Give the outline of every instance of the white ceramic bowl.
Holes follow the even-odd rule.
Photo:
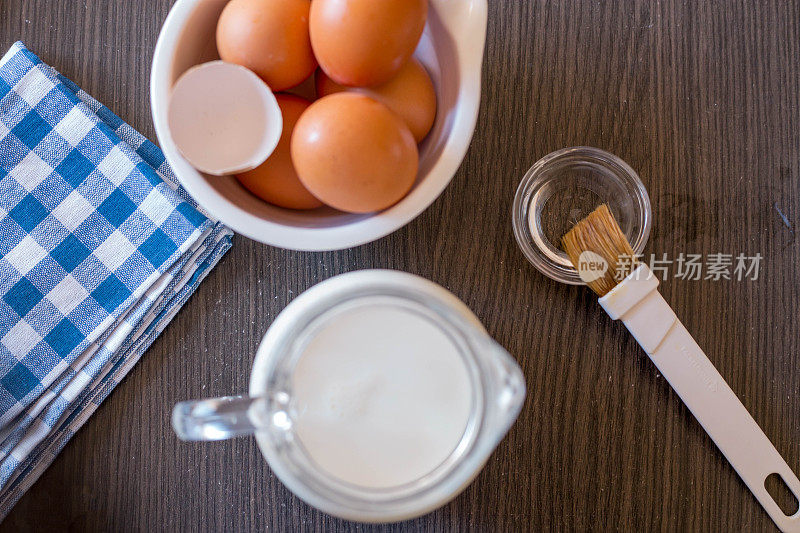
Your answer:
[[[416,182],[407,196],[395,205],[378,213],[366,215],[348,214],[326,208],[306,212],[283,209],[266,203],[251,194],[231,176],[215,177],[197,171],[179,153],[168,129],[167,109],[172,86],[180,75],[193,65],[218,58],[215,42],[215,27],[220,13],[228,0],[177,0],[163,25],[155,50],[151,74],[151,105],[156,132],[166,158],[183,186],[208,213],[241,234],[264,243],[290,249],[316,251],[343,249],[376,240],[400,228],[415,218],[438,197],[453,177],[463,159],[475,128],[480,98],[481,68],[487,21],[487,0],[430,0],[428,21],[416,54],[431,74],[437,93],[438,112],[433,128],[420,147],[420,166]]]

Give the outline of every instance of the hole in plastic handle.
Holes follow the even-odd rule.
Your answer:
[[[800,507],[800,503],[797,496],[794,494],[780,474],[776,473],[771,473],[765,480],[764,484],[767,491],[773,499],[778,505],[782,512],[787,516],[792,516],[797,512]]]

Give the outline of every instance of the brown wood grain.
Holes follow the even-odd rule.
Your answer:
[[[179,443],[169,425],[170,408],[179,400],[245,391],[256,345],[274,317],[293,297],[317,282],[341,272],[374,267],[400,269],[422,275],[449,288],[475,310],[493,336],[519,359],[530,392],[518,421],[473,484],[453,502],[427,516],[385,529],[466,530],[556,530],[773,531],[772,522],[620,323],[611,323],[586,289],[560,285],[540,275],[517,250],[510,227],[511,202],[518,181],[531,164],[550,151],[572,145],[593,145],[619,155],[638,171],[649,190],[654,208],[654,226],[647,253],[762,253],[761,279],[751,282],[668,280],[661,291],[796,473],[800,471],[800,243],[794,235],[800,220],[800,4],[797,0],[702,2],[678,1],[491,0],[480,117],[473,143],[459,172],[444,194],[412,224],[378,242],[335,253],[302,253],[276,249],[241,238],[133,370],[91,418],[1,525],[4,531],[29,531],[68,527],[78,530],[247,530],[358,531],[372,528],[331,518],[302,503],[278,482],[249,438],[213,444]],[[0,0],[0,49],[18,39],[154,140],[148,97],[149,66],[157,35],[172,1],[95,0],[91,1]]]

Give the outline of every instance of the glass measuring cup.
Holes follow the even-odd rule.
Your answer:
[[[243,434],[254,434],[261,450],[273,470],[287,487],[308,503],[330,514],[353,520],[373,522],[395,521],[421,515],[451,500],[476,476],[491,453],[517,417],[525,395],[524,377],[516,362],[502,347],[489,337],[475,315],[456,297],[440,286],[411,274],[385,270],[368,270],[341,275],[316,285],[296,298],[274,321],[260,345],[251,374],[249,395],[178,403],[173,413],[173,425],[180,438],[192,440],[217,440]],[[464,432],[445,460],[420,477],[400,485],[380,488],[359,486],[332,475],[315,462],[296,431],[297,405],[292,379],[293,372],[307,345],[322,328],[340,313],[353,308],[376,305],[393,307],[415,314],[437,328],[450,339],[467,371],[471,392],[469,414]]]

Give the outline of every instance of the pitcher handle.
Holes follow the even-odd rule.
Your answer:
[[[248,435],[267,428],[276,428],[286,430],[291,424],[291,419],[283,408],[288,402],[288,395],[280,395],[264,397],[234,396],[186,401],[176,404],[172,413],[172,422],[173,428],[180,439],[190,441],[210,441],[221,440],[243,435]]]

